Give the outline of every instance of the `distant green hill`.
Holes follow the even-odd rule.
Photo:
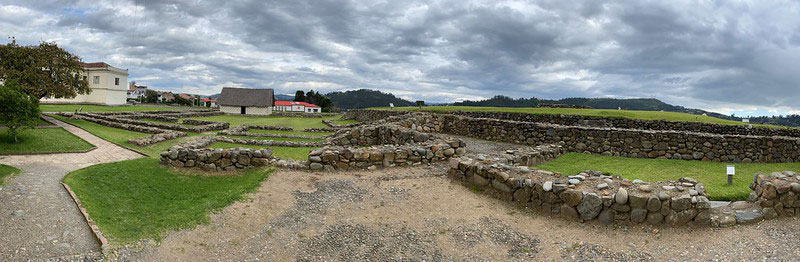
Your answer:
[[[373,107],[383,107],[387,106],[391,103],[398,107],[405,106],[411,106],[415,105],[414,103],[397,97],[389,93],[385,93],[375,90],[362,89],[358,90],[354,90],[341,92],[331,92],[326,95],[333,103],[337,108],[344,109],[353,109]]]

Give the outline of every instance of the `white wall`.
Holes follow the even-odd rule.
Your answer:
[[[72,99],[56,99],[46,98],[41,100],[42,103],[86,103],[112,105],[122,105],[126,103],[127,99],[128,72],[119,69],[113,70],[90,70],[85,71],[89,85],[93,92],[86,95],[79,95]],[[99,76],[99,84],[94,83],[94,76]],[[118,85],[115,84],[115,78],[119,78]]]
[[[272,114],[272,107],[247,107],[246,110],[246,115],[268,115]],[[227,114],[240,114],[241,112],[241,107],[237,106],[224,106],[220,105],[220,111]]]

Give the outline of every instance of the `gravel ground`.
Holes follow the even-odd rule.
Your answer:
[[[68,169],[54,165],[39,163],[19,166],[24,172],[11,179],[9,183],[0,190],[0,245],[0,261],[19,261],[54,258],[63,261],[74,261],[86,258],[94,259],[98,258],[99,246],[73,201],[60,183],[63,176],[68,173]]]
[[[274,173],[248,201],[236,203],[211,217],[211,222],[194,229],[171,233],[161,244],[145,244],[118,250],[114,259],[144,261],[381,261],[391,260],[412,261],[632,261],[727,261],[731,260],[796,261],[800,250],[792,248],[800,234],[796,217],[763,222],[756,225],[721,229],[699,228],[665,228],[636,225],[605,226],[594,223],[579,223],[530,211],[471,191],[441,174],[446,167],[439,165],[327,174],[281,171]]]

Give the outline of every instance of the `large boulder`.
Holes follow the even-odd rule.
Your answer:
[[[586,220],[590,220],[598,216],[603,207],[602,200],[597,194],[593,193],[589,193],[584,196],[580,203],[577,207],[577,209],[580,214],[581,219]]]

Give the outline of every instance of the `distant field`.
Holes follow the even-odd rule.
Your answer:
[[[387,110],[426,111],[438,112],[455,111],[494,112],[509,112],[535,114],[578,115],[590,116],[626,118],[648,120],[664,120],[721,124],[732,125],[745,125],[741,122],[721,119],[708,116],[696,115],[685,113],[653,111],[619,110],[599,109],[581,109],[559,108],[521,108],[499,107],[448,106],[428,106],[420,108],[418,107],[398,107],[392,108],[386,107],[374,108],[372,109]],[[770,125],[753,125],[774,128],[787,128],[785,127]]]
[[[84,112],[110,112],[133,111],[151,111],[174,110],[206,109],[203,107],[183,107],[160,105],[133,105],[113,106],[93,105],[71,104],[41,104],[40,108],[42,112],[74,112],[80,109]]]
[[[755,173],[760,173],[768,174],[772,172],[793,171],[800,170],[800,163],[726,163],[706,161],[659,159],[634,158],[603,156],[579,153],[568,153],[554,160],[536,166],[536,168],[562,173],[564,175],[574,175],[587,170],[601,171],[629,179],[641,179],[647,182],[652,182],[672,180],[676,180],[682,177],[692,177],[705,184],[710,200],[745,200],[751,191],[749,187]],[[726,165],[734,165],[736,169],[733,185],[727,185]]]

